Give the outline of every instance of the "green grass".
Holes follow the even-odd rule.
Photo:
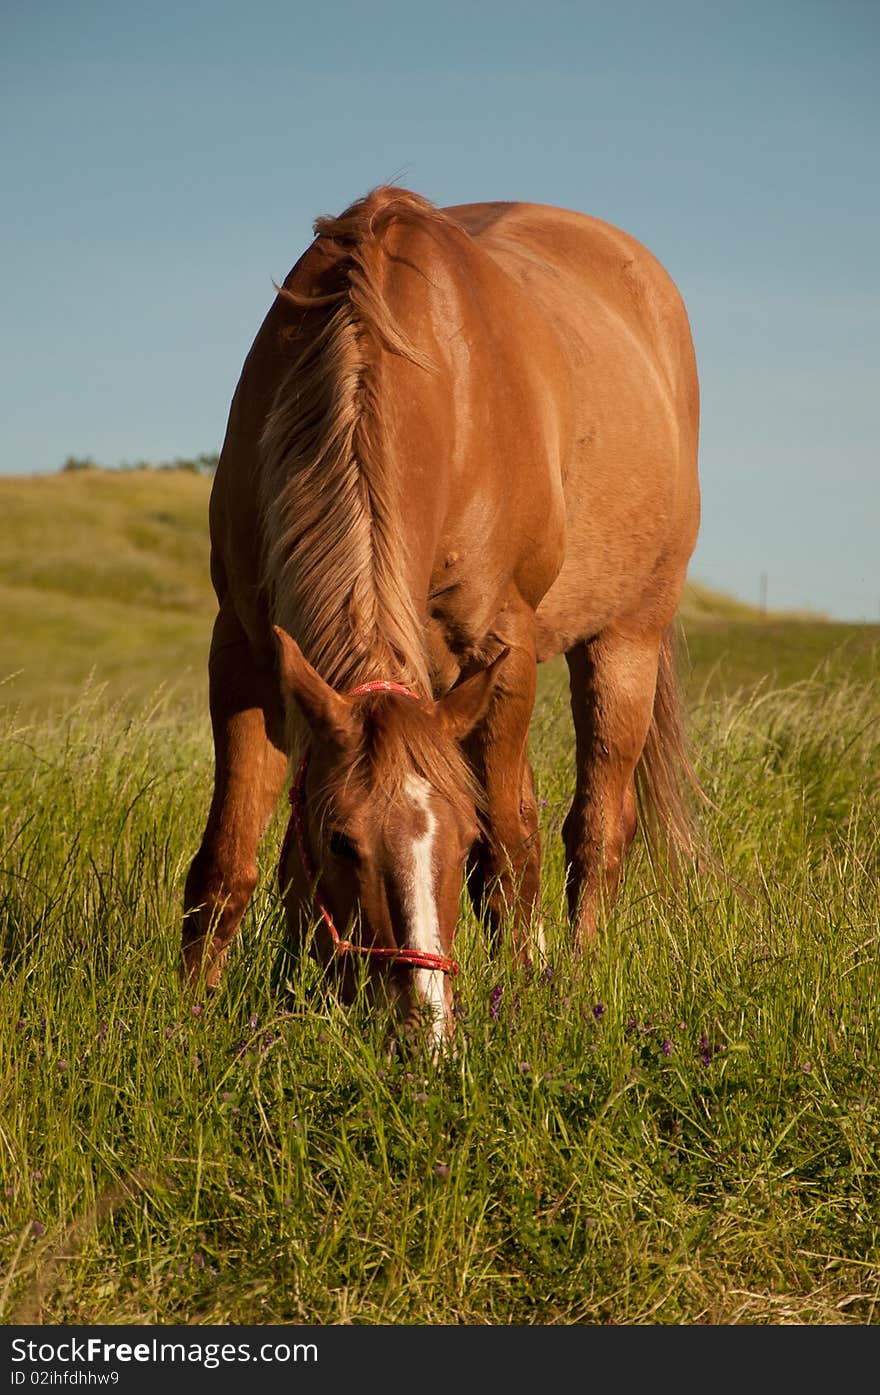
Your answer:
[[[212,781],[208,722],[198,687],[175,687],[159,631],[150,631],[155,669],[132,655],[112,684],[73,694],[75,621],[57,640],[70,686],[9,703],[0,714],[0,979],[0,1321],[57,1323],[875,1323],[880,1313],[880,924],[880,697],[877,686],[878,630],[717,616],[688,623],[692,741],[710,803],[699,819],[714,862],[666,886],[637,846],[622,895],[590,956],[574,960],[564,917],[560,828],[571,792],[571,738],[562,665],[543,670],[532,738],[545,842],[544,896],[552,975],[517,973],[505,942],[494,953],[468,911],[459,926],[459,1055],[434,1069],[425,1057],[388,1057],[386,1020],[362,1000],[343,1010],[310,959],[290,960],[273,879],[281,816],[264,840],[262,879],[219,997],[198,1012],[177,986],[179,914],[185,868],[198,843]],[[156,617],[142,596],[119,607]],[[170,686],[147,703],[158,678]]]
[[[56,710],[75,698],[90,675],[95,675],[112,698],[127,701],[130,711],[161,683],[169,685],[180,698],[204,699],[210,629],[216,607],[208,575],[207,510],[210,480],[187,471],[105,471],[95,469],[46,476],[0,478],[0,512],[4,525],[4,543],[0,568],[0,704],[35,711]]]
[[[707,696],[788,686],[814,677],[823,684],[840,681],[875,682],[880,678],[880,625],[829,623],[817,620],[786,620],[773,616],[757,622],[719,620],[687,624],[687,692],[694,703]]]

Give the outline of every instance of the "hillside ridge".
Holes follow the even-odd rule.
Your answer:
[[[0,705],[44,706],[66,702],[91,677],[106,686],[110,695],[132,697],[167,685],[202,702],[205,696],[207,655],[216,603],[209,577],[208,507],[211,476],[185,470],[140,469],[110,470],[97,468],[62,471],[54,474],[0,477],[0,515],[4,522],[4,544],[0,558]],[[822,618],[769,613],[691,580],[686,587],[679,613],[692,645],[700,635],[733,626],[768,635],[772,624],[808,618],[824,626]]]
[[[208,504],[211,476],[183,470],[129,468],[113,470],[95,467],[42,475],[0,477],[0,510],[7,536],[0,562],[0,585],[74,597],[93,598],[201,614],[215,609],[208,568]],[[762,619],[760,608],[694,580],[687,581],[680,611],[683,620]]]

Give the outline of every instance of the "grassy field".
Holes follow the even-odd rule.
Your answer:
[[[205,480],[186,476],[86,476],[1,482],[0,501],[15,520],[2,572],[4,703],[0,711],[0,935],[4,1008],[0,1037],[0,1321],[54,1323],[875,1323],[880,1315],[880,1085],[878,915],[880,868],[880,631],[759,616],[696,587],[684,606],[687,688],[694,754],[710,801],[698,821],[714,860],[667,886],[637,847],[623,892],[592,955],[574,961],[562,912],[561,824],[571,792],[571,741],[563,667],[543,670],[532,738],[544,833],[549,969],[531,977],[514,971],[505,944],[494,954],[467,911],[459,928],[459,1055],[433,1069],[423,1058],[388,1059],[385,1022],[360,1002],[344,1011],[310,961],[290,961],[272,879],[281,821],[264,841],[262,880],[219,999],[203,1006],[180,994],[176,973],[182,879],[201,832],[212,774],[202,672],[212,609],[206,586]]]
[[[59,709],[78,696],[92,673],[98,675],[106,694],[134,709],[162,683],[182,700],[206,696],[205,672],[211,625],[216,608],[208,576],[207,513],[210,480],[187,471],[124,471],[86,470],[53,475],[0,479],[0,513],[5,525],[0,566],[0,704],[21,706],[24,711]]]

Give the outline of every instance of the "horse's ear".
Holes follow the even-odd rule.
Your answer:
[[[282,627],[274,626],[274,632],[278,643],[279,665],[283,686],[296,701],[314,735],[339,742],[351,737],[353,730],[350,702],[325,682],[304,656],[294,639]]]
[[[481,720],[488,709],[499,667],[510,651],[506,647],[489,665],[454,688],[438,702],[437,707],[442,724],[456,740],[463,740]]]

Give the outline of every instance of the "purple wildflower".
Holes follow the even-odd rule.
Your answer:
[[[595,1020],[599,1021],[604,1015],[606,1011],[605,1005],[601,1003],[595,1003],[592,1007],[592,1014]]]
[[[197,1018],[201,1016],[202,1012],[202,1006],[199,1002],[192,1005],[191,1011],[193,1016]]]
[[[519,1063],[519,1069],[521,1073],[526,1074],[531,1073],[531,1067],[530,1062],[524,1061]]]
[[[661,1045],[661,1051],[664,1056],[669,1057],[672,1053],[673,1047],[672,1042],[668,1039],[664,1039]]]
[[[497,985],[491,990],[490,997],[490,1019],[497,1019],[500,1013],[500,1001],[503,993],[503,989],[501,985]]]
[[[811,1062],[808,1061],[803,1063],[800,1068],[802,1073],[811,1073],[813,1068]]]
[[[62,1059],[57,1062],[57,1067],[60,1073],[64,1073],[69,1069],[69,1064],[66,1059]]]
[[[543,971],[543,977],[545,981],[549,983],[553,981],[554,977],[554,971],[551,965],[546,965]]]
[[[415,1100],[420,1103],[425,1103],[428,1101],[428,1097],[427,1093],[423,1092],[417,1092],[414,1096]]]
[[[713,1051],[707,1036],[704,1032],[701,1036],[699,1044],[701,1063],[705,1066],[709,1065],[713,1056]]]
[[[38,1220],[34,1220],[31,1227],[33,1235],[38,1238],[44,1236],[46,1229],[45,1224]]]

